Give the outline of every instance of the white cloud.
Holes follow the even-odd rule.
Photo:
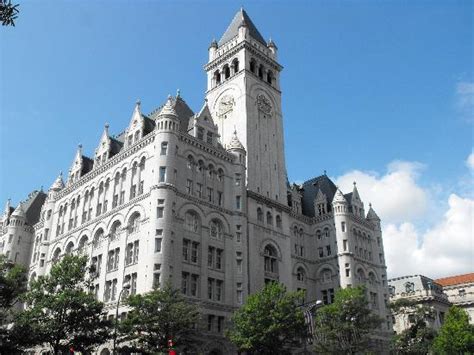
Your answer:
[[[456,90],[457,104],[458,108],[463,116],[470,122],[474,121],[474,82],[461,82],[457,84]]]
[[[471,152],[471,153],[468,157],[466,161],[466,164],[468,168],[472,171],[474,171],[474,152]]]
[[[357,170],[352,171],[340,177],[335,180],[336,184],[340,187],[343,192],[348,192],[352,191],[354,181],[356,181],[358,190],[366,206],[371,202],[377,213],[385,223],[399,223],[421,217],[425,212],[427,208],[429,197],[428,191],[419,186],[416,181],[423,167],[419,162],[395,161],[388,165],[386,174],[382,176],[372,172],[367,173]]]
[[[448,201],[448,209],[441,220],[434,224],[432,228],[424,232],[419,232],[412,223],[406,222],[399,225],[389,224],[383,230],[384,247],[385,251],[389,277],[395,277],[410,274],[422,274],[434,278],[471,272],[474,270],[473,222],[474,216],[474,200],[467,198],[463,198],[455,194],[450,194]]]
[[[473,223],[474,217],[474,199],[453,193],[447,198],[434,198],[441,193],[434,191],[432,187],[426,188],[419,184],[418,179],[424,167],[421,163],[402,161],[396,161],[389,164],[384,175],[356,170],[347,173],[334,180],[344,193],[352,191],[352,182],[356,181],[359,192],[366,205],[371,201],[375,210],[382,220],[384,246],[389,277],[394,277],[413,274],[422,274],[434,278],[470,272],[474,271]],[[466,164],[473,172],[474,168],[474,153],[467,160]],[[438,190],[443,187],[437,186]]]

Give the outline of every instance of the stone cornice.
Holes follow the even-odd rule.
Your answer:
[[[182,141],[200,149],[208,153],[209,153],[218,158],[232,163],[234,162],[235,158],[234,156],[223,149],[221,150],[198,139],[186,133],[180,132],[179,139]]]
[[[269,198],[250,190],[247,190],[247,194],[248,198],[250,198],[256,201],[271,207],[275,208],[280,211],[283,211],[287,213],[290,213],[291,211],[290,207],[274,200]]]
[[[83,176],[77,181],[73,183],[66,187],[62,190],[56,195],[55,200],[56,201],[62,198],[68,194],[74,191],[79,187],[85,184],[93,179],[99,175],[112,168],[118,163],[129,157],[154,141],[155,137],[155,130],[131,146],[122,150],[111,158],[104,164],[97,168],[92,170]]]

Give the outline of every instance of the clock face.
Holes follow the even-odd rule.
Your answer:
[[[266,98],[263,94],[261,94],[257,96],[257,105],[259,110],[266,114],[271,115],[272,113],[272,108],[270,100]]]
[[[218,107],[218,113],[221,117],[226,115],[232,111],[235,104],[234,98],[231,96],[227,96],[226,94],[220,101]]]

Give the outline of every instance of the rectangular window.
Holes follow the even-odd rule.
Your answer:
[[[191,296],[196,297],[198,294],[198,283],[199,277],[200,276],[192,274],[194,275],[191,275],[191,283],[190,290]]]
[[[157,252],[161,252],[162,246],[162,238],[155,238],[155,253]]]
[[[331,255],[331,247],[332,246],[328,245],[326,247],[327,254],[328,256]]]
[[[181,290],[182,294],[187,295],[188,291],[189,275],[189,273],[185,272],[182,273],[182,277]]]
[[[209,202],[213,202],[213,189],[208,187],[207,190],[208,200]]]
[[[345,238],[343,241],[343,250],[346,251],[347,251],[347,241]]]
[[[47,227],[44,232],[44,240],[47,240],[49,235],[49,230]]]
[[[221,270],[222,268],[222,260],[223,250],[221,249],[217,249],[216,252],[216,269]]]
[[[161,150],[160,155],[167,155],[168,143],[166,142],[162,142],[161,146]]]
[[[191,262],[193,263],[197,263],[198,261],[198,251],[199,243],[195,242],[192,242],[191,247]]]
[[[192,180],[190,180],[188,179],[186,183],[186,191],[188,194],[192,194],[192,184],[193,184]]]
[[[223,200],[223,193],[220,191],[218,191],[217,194],[218,202],[218,206],[222,206]]]
[[[345,269],[346,277],[350,277],[350,268],[347,268]]]
[[[324,256],[323,249],[322,247],[319,247],[318,250],[319,257],[323,257]]]
[[[236,288],[237,303],[239,304],[243,304],[243,296],[242,283],[237,283]]]
[[[345,232],[346,230],[346,223],[345,222],[341,222],[341,228],[342,232]]]
[[[213,142],[213,133],[208,131],[207,134],[207,143],[212,144]]]
[[[208,315],[208,321],[207,330],[210,332],[212,332],[214,327],[213,324],[214,324],[214,320],[215,316],[213,315]]]
[[[160,278],[161,274],[157,272],[154,272],[153,275],[153,288],[155,289],[159,287],[160,285]]]
[[[197,138],[200,140],[204,140],[204,129],[202,127],[198,127],[197,132]]]
[[[235,174],[235,184],[236,186],[240,186],[241,184],[241,174]]]
[[[212,269],[214,262],[214,256],[215,248],[213,247],[209,247],[208,250],[208,267],[211,267]]]
[[[214,298],[214,281],[216,281],[212,278],[208,278],[208,299],[211,300]]]
[[[117,293],[117,279],[113,279],[112,284],[111,296],[111,300],[114,301],[116,299]]]
[[[218,301],[222,301],[223,287],[223,281],[221,280],[216,280],[216,285],[215,300]]]
[[[138,262],[139,248],[139,241],[135,241],[133,245],[134,249],[133,262],[136,263]]]
[[[132,275],[131,282],[131,286],[130,293],[133,295],[135,295],[137,291],[137,273],[133,273]]]
[[[164,182],[166,181],[166,167],[160,167],[159,170],[159,182],[163,183]]]
[[[164,207],[157,207],[157,218],[163,218],[164,212]]]
[[[217,332],[221,333],[223,330],[224,321],[224,317],[223,316],[219,316],[217,319]]]
[[[125,197],[125,191],[121,191],[120,194],[120,199],[119,203],[122,204],[124,203]]]
[[[130,199],[132,199],[136,197],[136,186],[135,184],[131,186],[130,191]]]
[[[196,187],[197,187],[196,192],[197,197],[202,198],[202,184],[198,183],[197,182]]]
[[[186,239],[184,239],[183,242],[183,259],[184,261],[188,261],[189,259],[189,247],[190,241]]]
[[[241,243],[241,225],[236,225],[236,241],[237,243]]]
[[[236,207],[239,211],[241,208],[241,196],[236,196]]]

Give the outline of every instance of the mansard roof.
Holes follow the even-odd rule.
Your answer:
[[[250,36],[259,42],[266,46],[267,45],[265,40],[251,20],[245,10],[240,9],[236,14],[225,32],[221,38],[218,43],[219,46],[227,42],[233,38],[238,35],[239,27],[245,25],[248,29]]]
[[[12,215],[25,218],[27,224],[31,226],[35,224],[39,221],[41,209],[47,196],[44,192],[35,190],[29,194],[27,199],[19,203],[19,204],[15,210]]]
[[[327,200],[327,206],[328,210],[331,210],[331,203],[337,188],[336,186],[326,174],[325,174],[309,180],[303,183],[303,191],[302,208],[303,214],[312,217],[315,215],[314,206],[314,201],[319,189],[326,196]]]

